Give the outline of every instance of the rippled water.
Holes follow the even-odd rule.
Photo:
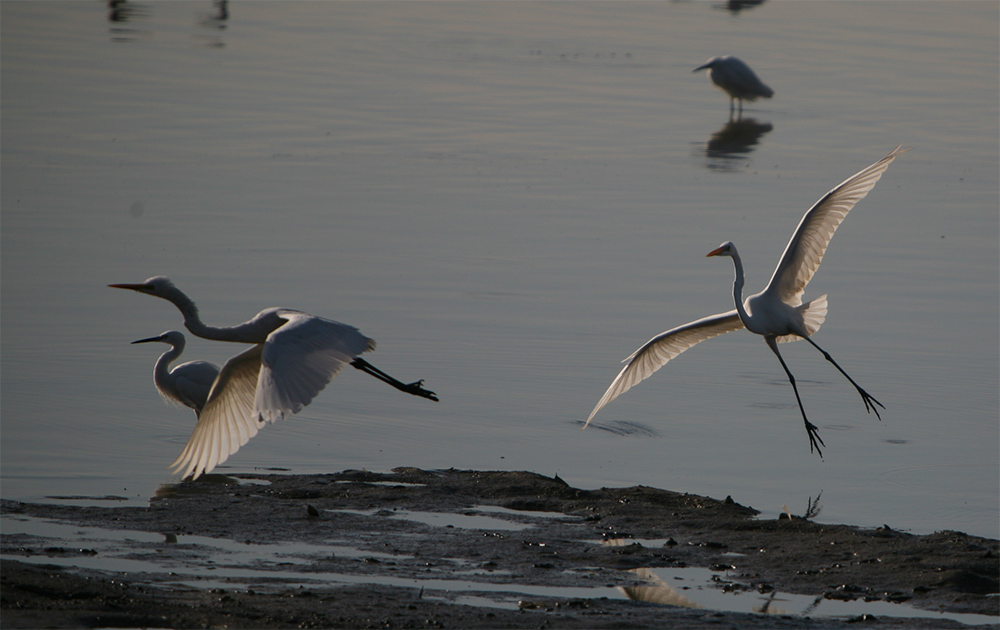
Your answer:
[[[995,3],[768,3],[737,13],[709,3],[230,3],[226,15],[210,2],[131,3],[123,21],[112,21],[104,3],[1,3],[2,101],[2,494],[7,499],[114,496],[142,504],[162,481],[193,426],[193,413],[162,406],[149,378],[158,348],[127,344],[181,325],[171,305],[104,286],[166,273],[196,300],[209,324],[237,324],[267,306],[289,306],[354,324],[380,343],[371,362],[404,380],[424,378],[441,403],[405,396],[357,373],[344,373],[295,419],[265,430],[219,471],[281,466],[299,472],[407,466],[534,470],[580,487],[642,484],[735,499],[773,516],[785,505],[798,514],[820,494],[822,520],[924,532],[951,528],[996,537],[1000,510],[998,399],[998,11]],[[601,411],[596,429],[578,430],[626,355],[659,331],[731,307],[731,265],[703,255],[724,240],[736,241],[747,265],[749,291],[762,287],[801,214],[825,191],[901,143],[912,146],[841,227],[806,297],[830,293],[831,314],[816,340],[887,407],[881,422],[866,414],[853,389],[806,343],[782,347],[826,444],[824,460],[812,455],[781,367],[757,337],[738,333],[700,346]],[[727,98],[692,69],[714,54],[738,54],[776,91],[775,99],[747,105],[742,125],[729,125]],[[186,357],[222,362],[238,348],[190,339]]]

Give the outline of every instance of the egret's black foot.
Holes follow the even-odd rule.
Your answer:
[[[816,451],[822,459],[823,456],[820,445],[826,446],[818,432],[818,428],[807,420],[806,419],[805,425],[810,441],[810,452]]]
[[[439,400],[435,392],[422,388],[423,378],[413,383],[407,384],[400,390],[414,395],[424,397],[438,402]]]
[[[434,392],[427,390],[422,387],[423,380],[405,384],[375,367],[360,357],[356,357],[351,362],[352,366],[380,380],[401,391],[414,395],[427,398],[435,401],[439,400]]]
[[[862,388],[858,388],[858,391],[862,398],[866,407],[866,411],[870,413],[874,412],[878,419],[882,421],[877,407],[885,408],[886,407]]]

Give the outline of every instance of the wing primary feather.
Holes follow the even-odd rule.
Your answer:
[[[896,157],[910,149],[900,145],[882,159],[853,175],[824,195],[805,213],[788,243],[764,292],[777,293],[783,301],[794,306],[801,305],[801,297],[806,286],[818,269],[828,246],[836,230],[853,207],[870,192]]]
[[[206,404],[199,416],[199,420],[188,442],[180,455],[171,466],[175,471],[185,468],[182,478],[190,476],[193,480],[212,470],[227,459],[258,432],[258,424],[253,414],[254,398],[258,374],[260,370],[262,345],[258,343],[230,359],[223,367],[212,387]]]
[[[587,427],[596,415],[602,408],[635,385],[647,378],[680,354],[701,342],[720,335],[743,328],[743,324],[738,315],[737,310],[733,310],[700,319],[661,333],[650,340],[625,360],[627,363],[612,382],[589,416],[583,428]]]
[[[300,411],[356,356],[374,348],[374,341],[366,337],[355,327],[295,311],[283,310],[280,315],[288,322],[270,334],[264,344],[261,359],[262,365],[256,390],[255,412],[266,422],[276,422]]]

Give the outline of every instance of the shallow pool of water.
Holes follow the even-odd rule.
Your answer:
[[[995,616],[926,611],[904,604],[859,599],[844,601],[778,592],[759,593],[723,571],[695,568],[644,568],[631,571],[641,582],[628,587],[595,586],[591,587],[530,585],[504,571],[491,571],[461,558],[447,559],[446,564],[427,568],[425,577],[392,576],[392,564],[414,559],[405,555],[352,548],[334,540],[324,544],[293,542],[254,545],[216,537],[165,534],[75,525],[7,513],[0,520],[3,537],[2,557],[26,562],[119,573],[152,584],[208,589],[267,591],[271,589],[334,587],[347,584],[370,584],[420,589],[423,597],[479,606],[513,609],[540,606],[547,599],[629,598],[633,600],[719,611],[815,617],[857,617],[864,615],[956,620],[968,624],[996,624]],[[426,522],[430,527],[448,527],[450,522],[465,523],[465,527],[504,530],[495,518],[404,511],[398,517]],[[384,567],[383,571],[332,572],[315,569],[315,565],[335,556]],[[657,546],[658,540],[610,540],[600,544]]]

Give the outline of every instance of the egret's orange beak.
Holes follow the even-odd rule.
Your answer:
[[[710,257],[719,255],[723,252],[723,247],[720,246],[707,254],[706,257]]]

